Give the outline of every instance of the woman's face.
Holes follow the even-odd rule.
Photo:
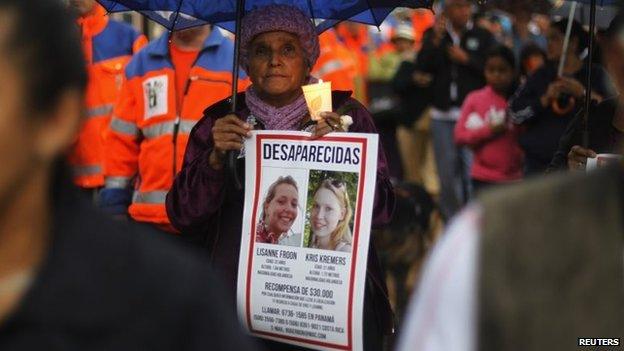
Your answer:
[[[561,57],[562,51],[563,46],[564,36],[558,29],[554,27],[550,27],[547,34],[547,56],[549,60],[557,60]]]
[[[325,237],[330,235],[336,228],[338,224],[345,217],[345,210],[341,205],[338,199],[333,192],[328,189],[322,188],[315,193],[313,207],[311,213],[311,218],[312,230],[315,235],[319,237]]]
[[[281,31],[276,31],[261,34],[254,38],[249,47],[249,65],[247,70],[256,91],[260,97],[268,103],[278,107],[286,105],[292,102],[302,93],[301,88],[310,72],[304,56],[304,51],[297,36],[293,34]]]
[[[289,184],[281,184],[275,187],[275,195],[271,201],[267,204],[265,204],[265,224],[267,225],[269,232],[279,234],[287,232],[293,224],[297,216],[298,202],[298,192],[296,188]]]
[[[559,60],[563,52],[563,45],[565,36],[557,27],[551,26],[548,31],[546,36],[547,40],[547,58],[552,61]],[[578,39],[575,37],[571,37],[568,46],[567,53],[574,53],[577,51],[578,43]]]

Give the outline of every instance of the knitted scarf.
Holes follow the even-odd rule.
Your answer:
[[[252,115],[260,120],[263,124],[266,130],[297,130],[301,122],[308,112],[307,105],[303,93],[291,103],[282,107],[277,108],[270,105],[263,101],[257,94],[252,85],[245,91],[245,101]],[[315,84],[318,80],[311,76],[307,84]]]

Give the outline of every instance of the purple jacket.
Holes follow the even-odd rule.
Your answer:
[[[209,156],[213,148],[212,128],[216,120],[229,113],[230,101],[226,99],[213,105],[204,111],[204,116],[192,130],[185,154],[182,170],[177,176],[166,200],[167,213],[172,224],[187,238],[209,249],[214,267],[225,278],[225,282],[232,292],[236,292],[236,284],[244,202],[244,190],[237,190],[232,182],[227,180],[226,170],[215,171],[209,165]],[[373,213],[373,226],[379,226],[387,223],[391,218],[394,207],[395,199],[383,150],[380,145],[379,151],[376,189]],[[353,123],[350,128],[350,132],[377,133],[371,116],[364,106],[350,97],[350,92],[334,91],[332,95],[334,112],[346,105],[353,107],[346,114],[352,115]],[[383,305],[387,304],[385,281],[381,270],[375,249],[371,246],[369,253],[368,275],[380,299],[386,300]],[[249,111],[245,104],[244,93],[240,93],[237,115],[243,119],[247,118]],[[244,160],[239,160],[239,174],[244,174]],[[375,308],[379,312],[390,305]],[[387,329],[387,320],[382,324]],[[263,129],[261,125],[257,125],[256,129]]]

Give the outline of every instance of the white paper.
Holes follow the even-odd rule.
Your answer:
[[[245,143],[246,159],[245,202],[238,278],[237,300],[242,322],[253,335],[295,345],[324,350],[363,350],[363,303],[371,222],[376,180],[378,141],[377,135],[352,133],[331,133],[319,139],[312,140],[310,133],[299,132],[256,131]],[[291,176],[297,186],[296,217],[274,210],[283,204],[265,201],[271,185],[281,177]],[[258,237],[278,231],[268,229],[277,227],[277,223],[292,223],[286,233],[279,236],[284,245],[255,241],[258,229],[268,228]],[[325,202],[346,204],[345,200],[334,202],[334,194],[345,194],[349,194],[349,203],[352,210],[351,220],[347,221],[346,207],[341,205],[336,213]],[[332,241],[327,249],[317,248],[327,243],[330,237],[338,237],[347,222],[352,235],[351,241],[346,234],[338,241]],[[286,196],[294,188],[286,186],[281,188],[278,199],[292,199]],[[331,218],[341,218],[334,227],[331,223]],[[293,203],[285,200],[286,206]]]
[[[606,167],[621,160],[622,160],[622,155],[614,154],[609,154],[605,153],[603,154],[599,154],[594,158],[587,158],[586,170],[589,172],[596,169]]]

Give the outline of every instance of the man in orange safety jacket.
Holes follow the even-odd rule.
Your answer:
[[[77,21],[80,27],[82,36],[82,46],[86,60],[89,79],[86,94],[86,115],[76,143],[69,155],[69,162],[72,168],[75,184],[86,189],[95,189],[100,188],[104,185],[103,164],[103,158],[105,151],[103,147],[104,135],[109,123],[114,104],[118,97],[123,77],[123,71],[126,65],[134,54],[147,44],[147,39],[130,25],[110,19],[106,14],[105,10],[93,0],[70,0],[69,4],[80,16]]]
[[[313,76],[324,81],[331,81],[333,90],[355,91],[356,78],[358,74],[357,66],[358,64],[347,48],[340,42],[334,30],[330,29],[319,35],[320,55],[312,71]]]
[[[359,23],[346,21],[341,23],[336,26],[336,31],[338,39],[347,49],[357,64],[356,68],[357,72],[355,82],[354,97],[365,105],[369,102],[366,89],[366,81],[368,66],[369,54],[373,48],[370,39],[367,26]]]
[[[100,195],[100,206],[113,215],[128,213],[136,221],[154,224],[162,229],[172,231],[165,209],[165,198],[175,176],[181,168],[184,154],[190,132],[207,107],[231,95],[233,43],[218,30],[206,25],[164,35],[150,44],[133,58],[127,66],[121,96],[116,105],[106,139],[105,176],[105,187]],[[248,84],[246,80],[238,84],[241,90]]]

